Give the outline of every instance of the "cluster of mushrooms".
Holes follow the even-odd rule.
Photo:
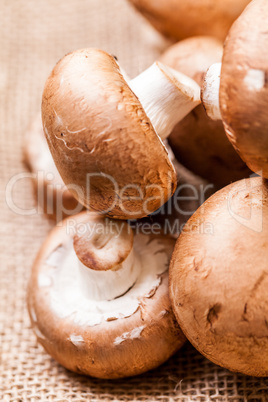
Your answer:
[[[29,140],[25,149],[25,158],[32,172],[42,171],[46,173],[36,185],[50,192],[52,210],[59,191],[69,216],[52,230],[36,258],[28,290],[28,307],[32,325],[38,340],[49,354],[69,370],[96,377],[111,379],[137,375],[160,365],[181,348],[187,339],[204,355],[213,362],[232,371],[258,376],[268,376],[268,269],[266,265],[268,254],[268,34],[268,4],[266,0],[211,2],[210,14],[203,13],[206,2],[132,0],[159,30],[171,36],[185,39],[170,47],[157,62],[131,81],[114,57],[101,50],[90,48],[69,53],[59,61],[46,82],[42,102],[42,121],[39,115],[30,129]],[[159,234],[137,232],[130,222],[153,214],[170,199],[176,188],[179,175],[174,158],[194,173],[215,184],[218,190],[189,219],[177,240],[163,232]],[[167,150],[167,140],[175,156],[171,158]],[[223,47],[221,42],[234,20]],[[183,15],[192,15],[193,27]],[[54,183],[49,182],[48,172],[52,172]],[[200,36],[211,33],[219,38]]]

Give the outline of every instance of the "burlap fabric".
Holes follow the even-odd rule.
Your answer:
[[[22,148],[28,123],[40,108],[41,94],[45,79],[56,61],[66,53],[75,49],[90,46],[100,47],[116,55],[131,77],[149,65],[167,44],[159,35],[154,32],[140,16],[123,0],[0,0],[0,107],[1,141],[0,173],[1,183],[0,216],[1,251],[0,337],[1,359],[0,400],[13,401],[174,401],[268,401],[267,391],[268,381],[233,374],[214,365],[204,358],[188,345],[168,362],[157,370],[135,378],[118,381],[106,381],[87,378],[70,373],[50,358],[37,343],[31,330],[25,303],[26,289],[31,267],[36,253],[52,224],[40,215],[29,216],[16,212],[14,208],[27,209],[34,205],[30,180],[23,179],[16,184],[7,199],[5,192],[7,184],[13,176],[25,170],[22,161]]]

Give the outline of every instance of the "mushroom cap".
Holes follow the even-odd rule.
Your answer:
[[[200,352],[213,362],[230,370],[256,376],[268,376],[267,352],[268,348],[268,296],[267,292],[268,280],[267,262],[268,256],[268,184],[258,177],[236,182],[217,192],[204,203],[188,222],[176,245],[172,258],[170,269],[170,296],[176,317],[187,338]]]
[[[87,223],[85,230],[81,234],[77,233],[74,237],[74,249],[79,260],[88,268],[98,271],[104,271],[119,268],[121,263],[126,260],[133,248],[133,231],[126,221],[111,220],[102,216],[97,215],[93,215]],[[113,250],[120,250],[120,253],[113,253]]]
[[[226,40],[222,67],[220,93],[220,106],[222,117],[227,135],[236,150],[252,171],[257,172],[262,171],[263,176],[268,178],[268,55],[267,51],[268,45],[267,25],[268,13],[268,2],[264,0],[253,0],[232,27]]]
[[[84,206],[118,219],[135,219],[148,215],[156,210],[171,197],[176,187],[176,174],[163,143],[155,132],[151,123],[138,99],[126,82],[115,59],[104,51],[93,49],[83,49],[69,54],[58,62],[47,81],[44,90],[42,104],[42,112],[44,129],[53,158],[65,184],[74,184],[79,186],[83,194],[78,199]]]
[[[196,35],[211,35],[217,37],[222,40],[224,40],[232,23],[236,19],[246,6],[250,0],[196,0],[144,0],[129,0],[149,21],[153,26],[166,36],[179,40]]]
[[[200,85],[202,84],[205,73],[209,67],[217,61],[221,61],[223,53],[223,49],[222,42],[219,40],[210,36],[195,36],[176,43],[167,48],[161,56],[159,60],[164,64],[176,70],[185,74],[195,80]]]
[[[64,184],[58,172],[48,147],[44,134],[41,116],[39,112],[31,123],[26,134],[26,139],[23,151],[24,153],[24,161],[27,167],[35,176],[33,176],[33,180],[35,196],[44,213],[50,218],[57,221],[73,214],[81,211],[82,209],[75,198]]]
[[[57,252],[61,253],[74,235],[68,228],[73,225],[73,220],[78,225],[88,222],[90,214],[86,212],[65,220],[62,226],[57,226],[48,237],[40,251],[34,264],[28,290],[28,308],[33,328],[38,340],[49,354],[65,367],[75,372],[101,378],[118,378],[136,375],[156,367],[164,362],[184,344],[185,338],[180,329],[173,314],[168,294],[168,277],[167,266],[162,268],[162,272],[152,284],[149,280],[149,286],[143,296],[137,298],[137,307],[127,314],[120,314],[121,308],[125,308],[126,302],[125,295],[106,303],[110,304],[116,302],[119,307],[119,314],[114,312],[110,308],[109,313],[101,322],[92,324],[90,315],[86,313],[81,321],[77,317],[77,311],[67,314],[60,314],[61,309],[67,308],[63,300],[62,305],[55,305],[55,294],[58,290],[59,284],[56,280],[59,270]],[[152,236],[144,236],[144,258],[150,259],[149,253],[151,244],[157,238],[167,252],[168,259],[170,258],[174,247],[174,240],[166,236]],[[70,290],[75,286],[75,276],[70,283]],[[67,291],[67,298],[72,300],[72,294]],[[101,301],[96,306],[101,309]],[[159,260],[159,251],[155,260]]]
[[[191,112],[179,123],[175,127],[168,140],[177,159],[181,163],[188,169],[209,181],[221,187],[239,179],[249,176],[250,171],[245,164],[237,154],[226,137],[225,131],[221,121],[212,121],[207,115],[202,104]],[[205,73],[210,66],[216,62],[221,61],[223,51],[221,42],[214,38],[207,36],[200,36],[183,40],[167,49],[161,57],[160,61],[169,66],[189,76],[201,85]]]

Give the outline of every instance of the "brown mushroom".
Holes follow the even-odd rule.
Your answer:
[[[156,367],[165,361],[184,344],[185,338],[177,324],[171,308],[168,293],[168,267],[175,241],[167,236],[144,235],[140,233],[134,234],[127,222],[111,220],[85,212],[77,216],[69,218],[53,230],[41,249],[34,265],[28,293],[28,307],[32,325],[38,340],[53,358],[70,370],[95,377],[111,379],[136,375]]]
[[[203,90],[203,100],[209,115],[213,118],[222,118],[227,136],[235,149],[251,170],[260,173],[266,178],[268,178],[268,100],[268,55],[266,50],[268,46],[267,24],[268,14],[268,3],[264,0],[253,0],[233,25],[226,40],[223,57],[222,66],[212,66],[207,75]]]
[[[179,40],[196,35],[210,35],[220,38],[218,39],[224,40],[232,23],[239,15],[251,0],[225,0],[223,1],[217,0],[139,0],[129,0],[149,21],[153,26],[166,36]]]
[[[214,194],[189,220],[176,245],[170,268],[170,295],[174,312],[183,331],[192,344],[204,355],[213,362],[232,371],[257,376],[268,376],[268,360],[267,356],[268,344],[268,297],[267,293],[268,281],[267,261],[268,257],[268,184],[257,177],[239,181],[228,186]]]
[[[32,122],[27,132],[24,148],[24,161],[28,168],[33,174],[33,178],[34,190],[38,205],[45,214],[50,218],[54,220],[59,221],[68,216],[81,212],[82,208],[83,208],[72,195],[70,191],[65,186],[57,170],[46,141],[43,130],[41,115],[39,113]]]
[[[169,143],[178,161],[191,171],[220,187],[229,184],[229,183],[249,176],[250,171],[245,164],[237,154],[226,137],[225,131],[221,121],[212,121],[206,114],[203,105],[199,105],[188,115],[180,122],[176,126],[168,138]],[[208,68],[213,64],[221,61],[223,49],[221,43],[215,38],[203,36],[186,39],[172,46],[160,57],[160,61],[168,66],[185,74],[192,78],[200,85]]]
[[[69,54],[59,61],[47,81],[44,91],[42,105],[43,125],[50,149],[56,165],[65,183],[78,185],[83,193],[78,200],[86,207],[115,218],[124,219],[134,219],[149,215],[166,202],[175,190],[177,180],[174,168],[161,140],[167,137],[175,124],[200,103],[200,88],[193,80],[159,63],[155,64],[127,84],[114,57],[98,49],[84,49]]]

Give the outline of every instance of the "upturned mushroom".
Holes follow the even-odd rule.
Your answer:
[[[261,174],[268,179],[268,83],[268,54],[266,50],[268,46],[267,24],[268,14],[268,3],[264,0],[253,0],[233,25],[226,40],[222,64],[213,66],[209,70],[203,88],[203,99],[208,115],[214,119],[222,119],[227,136],[235,149],[251,170]]]
[[[176,187],[177,177],[162,140],[170,134],[176,123],[200,103],[200,87],[191,79],[159,63],[155,64],[130,82],[126,82],[114,57],[99,49],[84,49],[69,54],[59,61],[47,81],[43,95],[42,106],[43,126],[50,149],[56,165],[66,185],[74,183],[80,187],[83,194],[78,199],[86,207],[118,219],[135,219],[146,216],[155,211],[169,199]]]
[[[221,187],[235,181],[249,176],[250,172],[246,165],[237,154],[226,137],[225,131],[221,121],[212,121],[206,114],[203,105],[199,105],[180,122],[175,127],[168,139],[176,158],[188,169],[198,175],[213,183],[218,187]],[[167,49],[160,58],[160,62],[187,75],[193,79],[201,86],[207,69],[216,62],[221,62],[223,49],[221,42],[214,38],[206,36],[200,36],[183,40]]]
[[[39,113],[32,122],[27,132],[24,148],[24,161],[29,170],[33,173],[33,180],[35,197],[41,210],[50,218],[54,220],[59,221],[68,216],[81,212],[82,208],[64,184],[57,170],[46,141],[43,130],[41,115]]]
[[[209,35],[217,37],[222,40],[224,40],[233,21],[239,16],[250,0],[226,0],[222,1],[216,0],[151,0],[129,0],[149,21],[153,26],[166,36],[179,40],[196,35]]]
[[[255,376],[268,376],[268,326],[267,322],[268,312],[268,271],[267,267],[268,251],[268,187],[267,182],[258,177],[239,181],[226,187],[215,194],[190,218],[177,242],[170,266],[170,296],[174,312],[181,328],[191,343],[205,356],[213,362],[232,371]]]
[[[178,326],[172,311],[168,293],[168,266],[174,246],[174,240],[166,236],[135,234],[126,221],[117,221],[85,212],[66,220],[52,231],[40,251],[34,265],[28,292],[28,307],[32,325],[38,340],[49,354],[65,367],[75,372],[101,378],[111,379],[136,375],[158,366],[166,360],[184,344],[185,338]]]

